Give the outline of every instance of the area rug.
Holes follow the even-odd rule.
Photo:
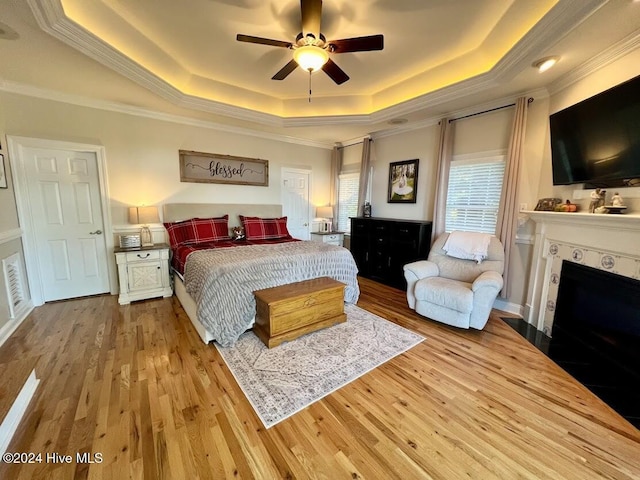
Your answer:
[[[265,427],[269,428],[403,352],[423,341],[424,337],[353,305],[345,305],[346,322],[304,336],[271,349],[267,348],[251,331],[244,333],[232,347],[223,347],[215,344],[232,373]]]

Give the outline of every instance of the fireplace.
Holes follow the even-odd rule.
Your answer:
[[[640,394],[637,390],[640,377],[640,214],[614,215],[547,212],[528,212],[535,225],[532,261],[524,317],[529,324],[550,336],[547,354],[555,362],[640,429]]]
[[[554,332],[558,326],[574,329],[596,329],[600,331],[627,336],[634,336],[640,339],[640,281],[638,280],[564,260],[562,266],[553,326]]]

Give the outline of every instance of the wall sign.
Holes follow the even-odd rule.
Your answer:
[[[243,185],[268,186],[268,160],[257,159],[180,150],[179,154],[180,168],[180,182],[213,183]]]

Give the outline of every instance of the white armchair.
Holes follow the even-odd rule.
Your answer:
[[[442,248],[448,238],[448,234],[443,234],[434,242],[427,260],[417,261],[404,266],[404,273],[407,283],[407,298],[409,306],[421,315],[455,327],[483,329],[486,324],[494,302],[503,285],[504,249],[499,239],[492,237],[487,252],[487,258],[479,264],[472,260],[464,260],[447,256]]]

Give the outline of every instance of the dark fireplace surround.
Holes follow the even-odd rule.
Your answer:
[[[569,261],[563,260],[554,320],[552,337],[563,335],[588,344],[600,355],[604,355],[625,370],[640,377],[640,280],[622,276]]]

